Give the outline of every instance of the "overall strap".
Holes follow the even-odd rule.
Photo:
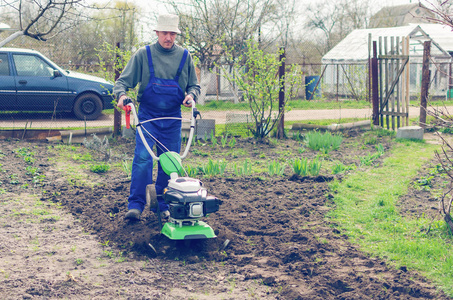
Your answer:
[[[174,79],[176,81],[180,80],[179,79],[180,74],[181,75],[183,67],[185,63],[188,56],[188,50],[186,49],[184,49],[184,51],[179,67],[176,75]]]
[[[153,78],[154,76],[154,71],[152,59],[150,47],[151,46],[147,45],[146,46],[148,61],[149,68],[150,74],[150,78]]]

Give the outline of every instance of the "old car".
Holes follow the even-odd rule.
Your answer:
[[[112,93],[113,85],[102,78],[63,69],[39,52],[34,50],[14,48],[0,48],[0,111],[39,111],[72,112],[76,118],[83,120],[95,120],[102,114],[102,110],[112,108]]]

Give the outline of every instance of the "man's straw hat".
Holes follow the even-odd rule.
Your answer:
[[[178,27],[179,25],[179,17],[176,15],[170,14],[167,14],[163,15],[159,15],[157,25],[154,31],[161,31],[174,32],[178,34],[182,34],[181,33]]]

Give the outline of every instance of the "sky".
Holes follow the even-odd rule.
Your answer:
[[[165,6],[161,1],[153,0],[128,0],[126,1],[134,3],[142,8],[146,11],[158,11],[163,13],[167,12]],[[378,8],[386,6],[392,6],[405,4],[416,3],[419,1],[415,0],[381,0],[379,1],[372,1]],[[308,4],[314,2],[311,0],[302,0],[297,2],[302,3],[306,2]],[[422,3],[424,2],[426,1],[422,1]],[[98,2],[100,1],[95,1]]]
[[[128,2],[133,3],[140,8],[138,13],[142,16],[140,19],[139,34],[143,37],[139,38],[143,41],[151,42],[155,39],[155,35],[153,31],[155,24],[155,16],[158,14],[163,14],[168,13],[167,8],[163,1],[155,0],[122,0]],[[370,2],[372,6],[371,11],[372,13],[376,13],[381,7],[414,3],[418,3],[418,0],[381,0],[377,1],[369,0],[365,0]],[[316,4],[316,0],[297,0],[299,7],[301,18],[298,18],[299,22],[294,26],[303,28],[304,21],[304,10],[308,4]],[[86,0],[89,4],[96,3],[109,4],[115,2],[114,0]],[[435,0],[421,0],[422,3],[430,3],[427,1],[437,1]],[[186,0],[178,0],[182,3]],[[332,0],[333,3],[339,0]],[[2,0],[0,0],[1,4]]]
[[[157,12],[161,14],[168,13],[166,6],[162,1],[154,0],[123,0],[129,2],[130,2],[135,4],[141,8],[141,13],[145,15],[149,15]],[[373,10],[376,12],[381,8],[385,6],[392,6],[406,4],[414,3],[418,3],[418,0],[381,0],[377,1],[370,1],[373,6]],[[296,2],[298,2],[301,7],[304,7],[304,4],[309,4],[316,3],[311,0],[300,0]],[[98,0],[88,0],[88,2],[99,2],[104,3],[113,2],[110,0],[106,1]],[[422,3],[426,2],[426,0],[421,0]]]
[[[142,30],[143,40],[149,41],[154,38],[154,34],[152,31],[155,25],[152,18],[148,17],[157,14],[155,13],[162,14],[169,13],[166,5],[162,1],[154,0],[125,0],[125,1],[133,3],[139,7],[140,7],[140,13],[144,16],[142,24]],[[370,1],[372,6],[372,13],[376,13],[378,11],[383,7],[388,6],[393,6],[414,3],[418,3],[418,0],[381,0],[377,1]],[[303,11],[306,6],[317,2],[312,0],[300,0],[297,1],[300,8],[302,10],[301,15],[303,15]],[[300,19],[301,25],[299,26],[303,26],[303,19]],[[100,2],[100,0],[90,0],[88,1]],[[421,3],[426,2],[426,0],[422,0]],[[151,28],[149,31],[145,28]]]
[[[161,1],[153,0],[128,0],[126,1],[134,3],[144,9],[145,12],[156,11],[163,13],[167,12],[165,5]],[[377,1],[371,1],[376,7],[376,11],[385,6],[391,6],[407,4],[414,3],[418,3],[418,0],[381,0]],[[300,0],[299,3],[307,3],[305,4],[315,3],[311,0]],[[423,2],[427,2],[424,0],[420,1]]]

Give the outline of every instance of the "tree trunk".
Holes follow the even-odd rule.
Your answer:
[[[431,45],[431,41],[425,41],[424,44],[423,60],[422,73],[421,94],[420,105],[420,112],[419,125],[424,128],[426,127],[426,115],[427,101],[429,90],[430,78],[429,61]]]
[[[444,216],[444,220],[445,220],[448,226],[451,233],[453,233],[453,222],[451,218],[450,214],[445,214]]]
[[[280,87],[279,94],[279,110],[280,118],[277,129],[277,138],[279,139],[283,139],[284,137],[284,117],[285,95],[285,59],[286,55],[284,46],[281,49],[280,59],[279,76]]]

